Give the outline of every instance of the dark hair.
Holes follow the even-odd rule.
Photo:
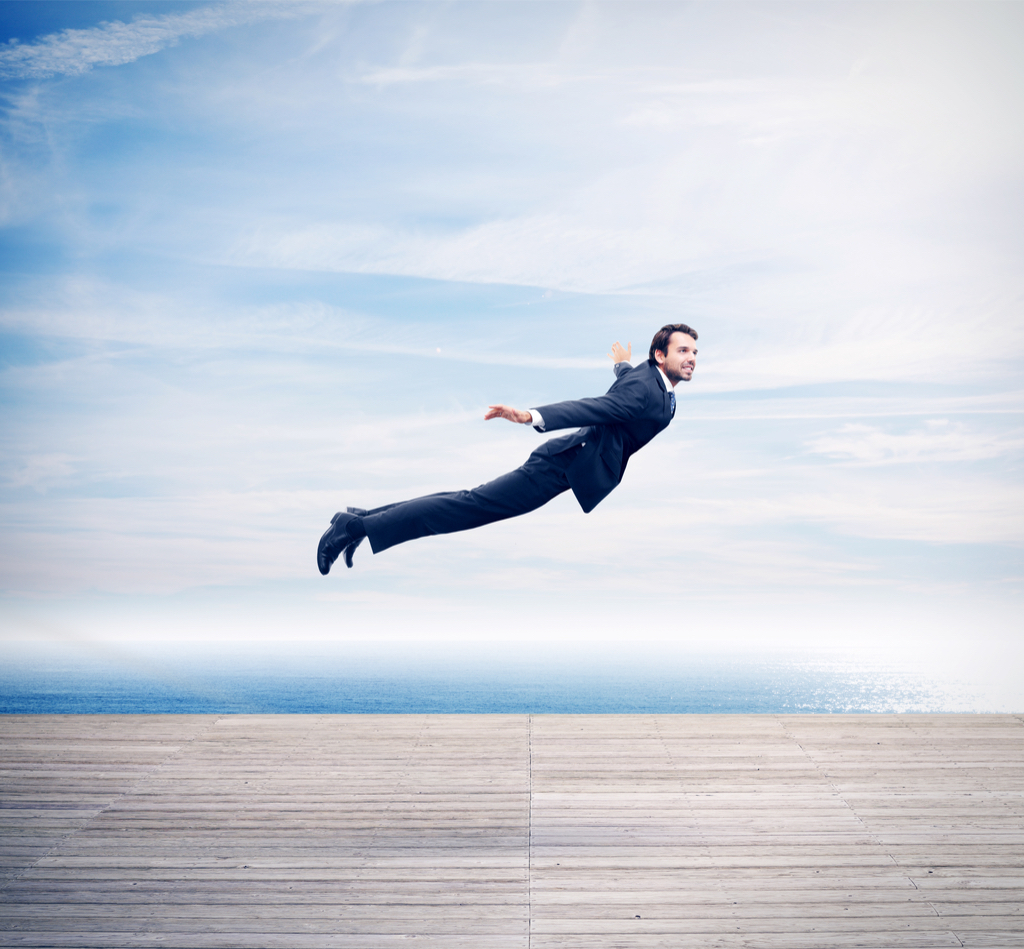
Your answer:
[[[655,351],[658,350],[667,355],[668,346],[673,333],[678,332],[688,335],[696,341],[698,337],[697,332],[685,324],[668,324],[664,326],[655,334],[650,347],[648,361],[652,365],[656,364]]]

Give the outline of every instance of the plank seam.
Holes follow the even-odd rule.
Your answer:
[[[866,821],[849,800],[832,776],[802,744],[798,738],[793,734],[780,716],[776,715],[785,733],[812,765],[821,777],[825,781],[845,807],[849,809],[854,818],[879,850],[885,854],[894,866],[902,871],[899,862],[882,841],[877,833],[873,831]],[[922,904],[927,905],[937,918],[942,919],[941,915],[928,898],[923,898]],[[921,892],[913,878],[904,872],[903,876],[916,892]],[[897,723],[909,733],[907,723],[900,717],[895,717]]]
[[[655,715],[653,718],[655,731],[661,743],[672,769],[680,775],[680,787],[696,829],[701,849],[705,857],[711,860],[711,852],[704,825],[700,819],[695,808],[692,794],[685,779],[684,770],[671,751],[665,739],[660,716]],[[718,888],[725,895],[724,885],[718,880]]]
[[[944,763],[944,767],[969,779],[974,782],[975,789],[1000,803],[1003,808],[1009,808],[1011,816],[1015,816],[1013,807],[1008,799],[999,797],[975,769],[965,767],[962,762],[951,757],[946,747],[936,741],[916,723],[911,725],[912,719],[901,721],[907,730],[923,745],[931,749]],[[929,899],[928,904],[940,919],[951,922]],[[951,927],[950,931],[963,947],[964,943],[959,934]]]

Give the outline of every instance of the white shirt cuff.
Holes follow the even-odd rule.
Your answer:
[[[540,431],[545,431],[545,426],[544,419],[538,411],[530,409],[528,411],[531,417],[531,425]]]

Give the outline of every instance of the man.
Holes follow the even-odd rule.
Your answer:
[[[503,418],[544,432],[579,427],[578,431],[551,439],[536,449],[522,467],[470,491],[444,492],[367,511],[355,507],[335,515],[319,543],[316,563],[324,576],[340,554],[350,568],[355,549],[366,536],[374,553],[422,536],[466,530],[535,510],[569,488],[587,514],[620,483],[629,457],[667,427],[675,411],[675,385],[690,380],[695,367],[697,332],[684,324],[668,324],[655,334],[646,364],[633,368],[628,361],[632,351],[613,344],[616,380],[605,395],[522,410],[500,405],[490,406],[484,420]]]

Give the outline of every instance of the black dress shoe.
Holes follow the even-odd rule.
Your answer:
[[[347,528],[349,522],[355,519],[355,515],[347,513],[337,512],[332,519],[330,526],[322,536],[318,546],[317,561],[318,569],[322,575],[327,575],[331,567],[341,552],[351,544],[354,549],[360,538],[355,538],[350,535]]]

